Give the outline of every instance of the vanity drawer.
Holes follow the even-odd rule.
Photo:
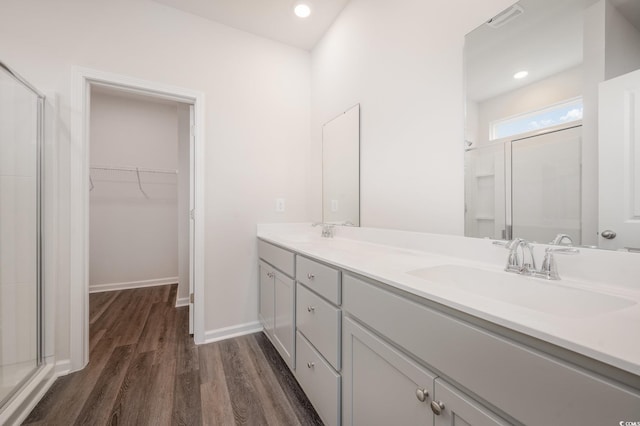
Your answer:
[[[258,253],[260,258],[291,277],[293,277],[295,264],[294,257],[294,253],[288,251],[261,240],[258,240]]]
[[[322,420],[327,425],[338,425],[340,414],[340,401],[341,397],[340,388],[340,377],[313,347],[303,335],[298,330],[296,341],[296,376],[298,381]]]
[[[297,283],[296,308],[296,324],[297,328],[327,360],[336,370],[340,370],[341,315],[341,311],[323,299],[312,292],[302,285]]]
[[[341,301],[340,280],[341,282],[340,271],[324,265],[304,257],[296,256],[296,280],[310,288],[333,303],[339,305]]]
[[[640,418],[640,393],[529,347],[525,346],[416,302],[354,277],[344,275],[344,310],[435,369],[443,372],[459,384],[524,424],[616,424],[622,419]]]

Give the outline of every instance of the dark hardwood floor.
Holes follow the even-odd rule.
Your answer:
[[[188,309],[174,307],[177,285],[90,294],[90,361],[86,369],[58,378],[23,424],[62,425],[305,425],[321,424],[320,419],[281,358],[264,335],[259,333],[205,345],[196,346],[188,332]]]

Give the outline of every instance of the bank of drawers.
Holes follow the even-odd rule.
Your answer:
[[[341,303],[341,273],[337,270],[307,258],[297,255],[295,268],[296,272],[296,326],[297,330],[296,345],[296,375],[299,382],[325,424],[336,425],[340,423],[340,412],[341,326],[342,311],[338,305]]]

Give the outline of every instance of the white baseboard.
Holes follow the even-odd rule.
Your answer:
[[[206,331],[204,344],[211,343],[231,338],[254,333],[261,331],[263,327],[261,323],[257,321],[254,322],[213,330]]]
[[[158,286],[178,283],[178,277],[168,277],[164,278],[160,278],[147,280],[127,282],[90,285],[89,288],[89,293],[93,293],[102,292],[122,290],[146,287]]]
[[[181,307],[188,306],[189,304],[189,297],[185,297],[181,298],[177,298],[176,301],[175,307]]]

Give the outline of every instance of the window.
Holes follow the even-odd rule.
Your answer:
[[[563,124],[581,120],[583,115],[583,102],[581,97],[556,104],[550,107],[539,110],[533,111],[492,122],[490,126],[490,140],[494,140],[520,134],[543,129]]]

